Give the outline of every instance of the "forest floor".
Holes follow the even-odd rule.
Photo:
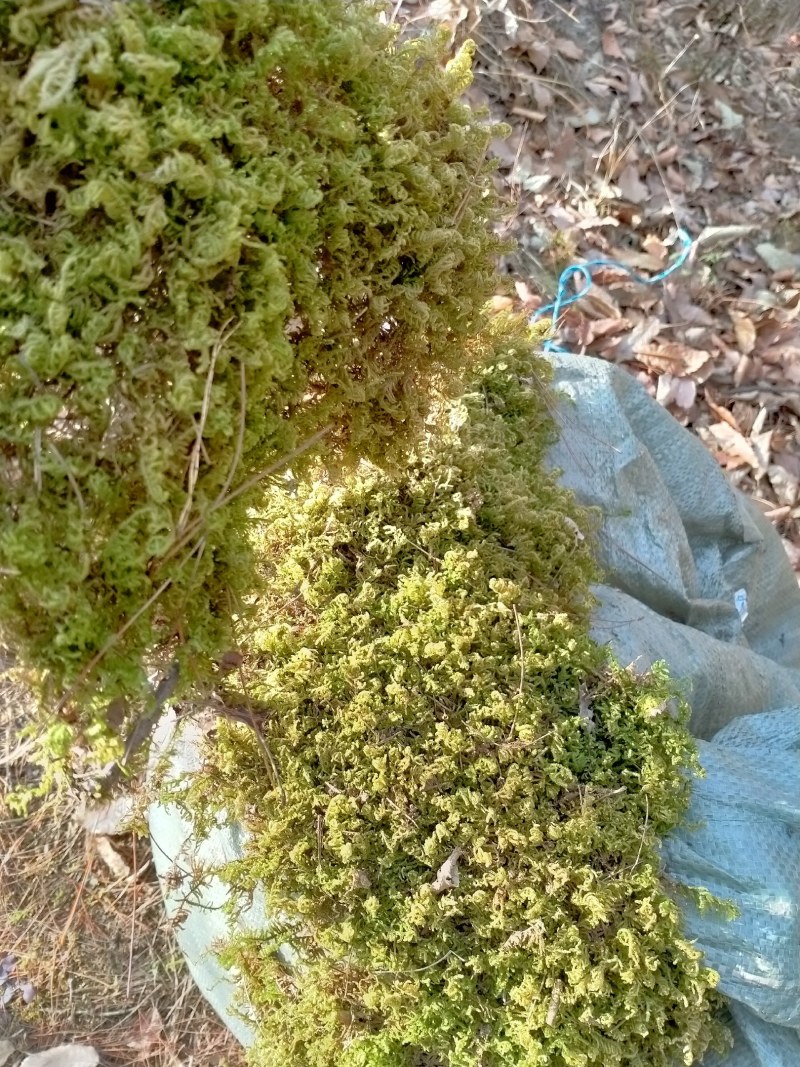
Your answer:
[[[504,261],[510,292],[497,295],[497,306],[532,312],[553,299],[563,267],[596,258],[612,259],[646,276],[664,270],[676,253],[675,232],[681,226],[695,241],[687,265],[658,286],[640,285],[622,270],[597,270],[590,294],[565,312],[558,330],[562,345],[623,365],[683,424],[699,436],[738,486],[754,499],[775,524],[796,570],[800,572],[800,130],[800,13],[780,0],[399,0],[393,15],[410,34],[438,22],[449,33],[454,49],[468,36],[477,43],[476,78],[470,97],[512,128],[491,146],[501,162],[497,180],[509,205],[507,229],[518,249]],[[241,1067],[242,1052],[196,991],[167,924],[145,836],[86,831],[76,794],[51,798],[24,818],[0,806],[0,1067],[16,1067],[24,1055],[72,1041],[97,1050],[102,1067],[144,1064],[154,1067]],[[0,683],[0,797],[32,773],[15,733],[24,694],[8,680]],[[48,1060],[53,1067],[97,1061],[77,1049]]]
[[[103,1067],[243,1067],[241,1048],[200,995],[189,973],[165,914],[146,835],[123,832],[112,808],[104,825],[90,819],[78,788],[49,796],[24,816],[9,810],[6,800],[14,791],[33,783],[38,771],[26,761],[29,746],[17,739],[30,700],[11,672],[0,678],[0,1067],[17,1067],[27,1053],[53,1052],[36,1067],[87,1067],[98,1062]]]
[[[499,295],[497,304],[531,312],[553,299],[563,267],[599,258],[612,259],[645,276],[661,272],[676,254],[675,232],[682,227],[694,241],[688,264],[659,286],[640,285],[622,270],[599,269],[589,295],[565,311],[557,331],[561,345],[623,365],[683,424],[699,436],[737,486],[753,498],[777,527],[796,571],[800,572],[800,131],[800,10],[779,0],[427,0],[401,0],[394,16],[409,34],[434,21],[449,31],[454,47],[468,37],[477,44],[476,76],[470,99],[510,126],[511,135],[492,144],[500,163],[498,179],[509,205],[507,228],[519,247],[504,265],[514,284],[511,296]]]

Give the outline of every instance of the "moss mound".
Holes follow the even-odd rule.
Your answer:
[[[543,369],[524,340],[504,342],[501,362],[483,375],[475,391],[453,409],[449,433],[432,439],[399,481],[367,465],[340,485],[312,479],[271,497],[258,550],[268,567],[255,657],[248,667],[250,692],[262,714],[263,740],[238,723],[224,722],[186,801],[201,825],[222,807],[242,820],[251,834],[246,856],[225,872],[238,897],[264,882],[270,914],[283,919],[263,937],[238,939],[225,956],[240,967],[263,1032],[252,1061],[262,1067],[595,1067],[695,1064],[713,1037],[714,977],[681,933],[679,911],[660,881],[656,842],[680,820],[697,763],[684,712],[670,714],[672,690],[657,671],[643,680],[614,665],[587,635],[592,560],[582,535],[590,520],[541,465],[552,431]]]
[[[252,562],[239,533],[271,467],[322,432],[328,457],[396,454],[414,437],[433,397],[446,393],[479,354],[483,304],[493,292],[496,243],[486,228],[496,209],[485,151],[492,133],[458,99],[469,78],[468,53],[445,68],[435,40],[398,47],[373,5],[356,0],[154,0],[148,3],[0,0],[0,618],[6,642],[46,677],[51,698],[71,694],[77,715],[120,693],[137,694],[144,683],[143,657],[159,648],[194,659],[189,674],[202,675],[208,657],[224,649],[231,603],[252,588]]]

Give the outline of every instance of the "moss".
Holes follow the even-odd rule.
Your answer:
[[[493,290],[496,243],[487,226],[497,211],[485,149],[494,132],[458,100],[469,79],[469,50],[445,67],[436,38],[399,46],[373,4],[350,0],[156,0],[146,3],[0,0],[0,620],[5,640],[38,674],[49,699],[70,703],[74,730],[103,716],[99,709],[117,695],[140,696],[147,664],[176,655],[197,679],[230,639],[230,604],[252,590],[254,565],[241,531],[262,492],[264,472],[322,432],[326,457],[398,457],[418,433],[432,400],[449,393],[480,354],[484,304]]]
[[[534,1067],[695,1064],[714,1036],[715,977],[682,934],[678,908],[660,881],[657,844],[684,813],[696,760],[683,706],[676,718],[664,712],[674,692],[658,669],[642,680],[613,663],[588,637],[589,582],[595,571],[586,538],[592,523],[541,463],[551,436],[545,369],[522,337],[510,345],[506,326],[498,361],[453,413],[447,435],[434,435],[399,480],[367,464],[341,483],[310,479],[273,494],[264,515],[258,551],[268,570],[247,686],[263,717],[263,744],[242,724],[224,723],[185,799],[201,830],[221,807],[242,820],[251,835],[245,856],[225,870],[237,900],[263,882],[276,929],[232,942],[225,957],[240,966],[262,1034],[251,1060],[260,1067]]]

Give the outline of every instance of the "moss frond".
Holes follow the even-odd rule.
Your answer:
[[[660,881],[657,844],[684,812],[696,759],[683,707],[676,718],[663,712],[674,692],[662,671],[642,679],[616,665],[588,638],[588,583],[594,573],[588,538],[591,522],[541,463],[551,435],[545,370],[524,340],[513,341],[513,327],[500,344],[499,360],[452,414],[449,433],[434,435],[399,480],[367,464],[338,485],[317,477],[274,494],[265,513],[258,554],[269,564],[248,683],[264,714],[264,740],[275,760],[279,781],[268,774],[257,738],[244,727],[226,723],[190,793],[190,808],[208,813],[221,806],[244,822],[251,834],[246,856],[225,872],[237,896],[263,882],[272,914],[286,917],[279,934],[239,939],[229,947],[259,1014],[262,1038],[252,1058],[259,1067],[416,1067],[601,1067],[696,1063],[714,1036],[715,977],[682,933],[678,908]],[[288,944],[301,962],[288,970],[280,949]]]
[[[191,662],[186,674],[198,678],[230,639],[230,602],[252,591],[254,565],[240,532],[263,491],[264,473],[321,434],[317,449],[332,460],[365,455],[392,460],[417,436],[432,402],[450,393],[481,354],[485,302],[494,290],[497,243],[487,227],[497,210],[486,149],[494,130],[458,100],[468,78],[468,53],[448,69],[436,37],[401,45],[364,0],[206,0],[104,3],[0,1],[0,621],[6,642],[44,678],[50,702],[69,693],[78,725],[117,695],[142,693],[146,659],[159,651]]]

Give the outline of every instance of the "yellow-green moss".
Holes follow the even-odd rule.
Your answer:
[[[228,639],[230,604],[252,589],[253,563],[244,536],[248,506],[261,497],[263,470],[323,430],[325,456],[398,456],[416,434],[433,398],[449,391],[479,355],[484,303],[493,291],[497,242],[486,227],[497,211],[485,149],[493,133],[458,100],[469,79],[469,52],[446,66],[435,38],[399,46],[375,5],[357,0],[207,0],[89,3],[74,0],[0,0],[0,623],[5,641],[44,679],[50,700],[71,694],[75,724],[86,724],[111,697],[142,693],[145,661],[159,651],[189,661],[183,677],[200,677]]]
[[[711,1019],[715,979],[681,931],[678,908],[660,882],[656,845],[684,812],[696,759],[683,709],[660,671],[641,679],[616,665],[588,638],[589,520],[541,463],[553,430],[547,411],[546,370],[523,340],[504,341],[500,361],[452,413],[450,434],[434,436],[398,481],[367,465],[338,485],[319,477],[271,496],[258,549],[268,571],[247,683],[263,721],[265,749],[246,727],[225,723],[186,799],[200,827],[222,807],[245,824],[251,835],[245,857],[225,871],[238,899],[263,882],[271,914],[284,920],[265,936],[240,938],[225,954],[241,968],[261,1033],[251,1061],[261,1067],[654,1067],[696,1063],[716,1031]],[[460,883],[441,893],[435,884],[440,868],[458,850]],[[289,945],[301,962],[287,968],[277,951]]]

